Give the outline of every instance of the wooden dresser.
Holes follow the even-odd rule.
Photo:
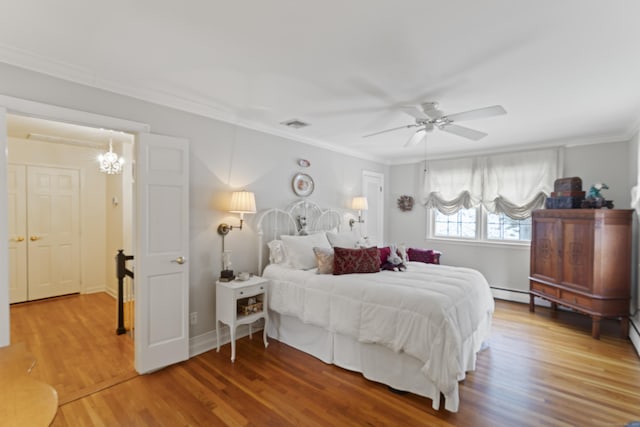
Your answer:
[[[632,210],[582,209],[545,209],[533,211],[530,269],[530,312],[535,311],[534,298],[539,297],[550,301],[554,310],[560,304],[592,317],[592,336],[599,339],[601,318],[620,317],[623,336],[628,336],[631,289]]]

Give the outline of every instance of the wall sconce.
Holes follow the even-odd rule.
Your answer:
[[[252,214],[256,213],[256,209],[255,196],[253,192],[245,191],[240,191],[234,192],[232,194],[229,212],[234,213],[240,213],[240,225],[234,228],[242,229],[244,218],[244,214]],[[217,229],[218,233],[223,236],[227,235],[234,227],[225,223],[221,223]]]
[[[363,196],[354,197],[352,201],[352,206],[350,207],[354,210],[358,210],[358,220],[353,219],[353,218],[349,220],[349,226],[352,231],[355,223],[364,223],[364,218],[363,220],[361,216],[363,210],[368,210],[368,205],[367,198]]]

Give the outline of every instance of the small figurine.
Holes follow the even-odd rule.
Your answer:
[[[604,183],[594,183],[590,188],[584,201],[582,201],[581,208],[594,208],[599,209],[605,207],[609,209],[613,209],[614,207],[612,200],[606,200],[600,193],[602,190],[609,189],[608,185]]]
[[[590,199],[605,199],[601,196],[600,191],[602,190],[609,189],[608,185],[605,183],[594,183],[590,188],[587,194],[587,198]]]

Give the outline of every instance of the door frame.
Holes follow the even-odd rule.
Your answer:
[[[118,130],[134,134],[149,133],[151,128],[148,124],[56,106],[52,105],[13,97],[0,94],[0,223],[8,224],[8,210],[7,171],[8,161],[7,150],[8,142],[6,124],[6,113],[13,113],[50,120],[70,123],[85,126]],[[0,347],[10,345],[9,286],[8,259],[8,232],[7,227],[0,227],[0,288]]]

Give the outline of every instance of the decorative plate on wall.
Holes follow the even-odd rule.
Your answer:
[[[292,184],[293,190],[297,196],[305,197],[311,195],[314,189],[314,182],[312,178],[308,174],[302,173],[298,173],[293,177]]]

